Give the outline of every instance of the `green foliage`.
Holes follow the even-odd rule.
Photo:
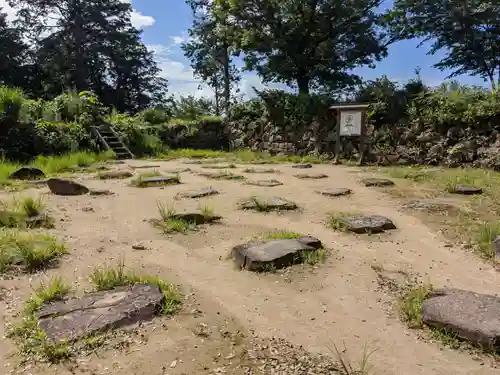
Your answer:
[[[396,0],[386,15],[386,20],[395,38],[400,39],[421,38],[425,41],[433,41],[429,54],[433,55],[439,51],[444,51],[446,55],[434,66],[440,69],[453,71],[450,77],[466,74],[476,75],[490,81],[493,89],[500,87],[500,62],[498,58],[498,52],[500,48],[500,5],[498,1],[486,0],[467,2],[448,0],[437,1],[433,0]]]
[[[23,92],[19,89],[15,88],[11,88],[6,86],[0,86],[0,121],[17,121],[19,118],[21,108],[25,99]]]
[[[184,96],[175,101],[173,108],[173,118],[185,120],[197,120],[204,116],[210,116],[215,114],[213,102],[209,99],[205,98],[196,98],[190,95],[191,96]]]

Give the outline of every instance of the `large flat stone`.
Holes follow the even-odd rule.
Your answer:
[[[298,207],[294,202],[278,197],[251,197],[251,198],[243,200],[239,203],[239,208],[245,210],[268,211],[296,210]]]
[[[46,182],[51,192],[56,195],[69,196],[83,195],[88,193],[89,189],[83,185],[68,179],[51,178]]]
[[[304,164],[298,164],[292,165],[292,168],[299,169],[307,169],[312,168],[312,164],[306,163]]]
[[[397,229],[393,222],[389,219],[385,217],[377,215],[369,216],[356,215],[348,217],[342,219],[345,225],[347,230],[357,233],[378,233],[382,232],[386,230]]]
[[[94,332],[123,326],[146,320],[151,319],[160,306],[164,295],[156,285],[142,284],[128,287],[123,287],[112,290],[87,294],[83,297],[43,305],[36,314],[39,320],[39,327],[47,334],[48,338],[55,342],[70,341],[86,336]]]
[[[253,271],[257,271],[262,270],[269,266],[277,268],[282,268],[300,262],[300,253],[314,251],[322,246],[320,240],[312,237],[304,237],[304,241],[300,238],[296,239],[283,239],[244,244],[233,247],[232,252],[232,256],[237,265],[242,268]]]
[[[324,174],[315,174],[305,173],[301,173],[299,174],[295,174],[294,177],[301,179],[323,179],[328,177],[328,175]]]
[[[196,213],[180,213],[172,215],[171,218],[175,220],[180,220],[191,224],[200,225],[208,223],[213,223],[221,220],[223,218],[220,216],[208,216],[201,214],[203,213],[198,213],[194,212]]]
[[[133,177],[133,173],[129,171],[121,170],[116,170],[114,171],[101,172],[96,176],[100,179],[124,179],[128,178]]]
[[[45,177],[45,175],[43,171],[38,168],[32,167],[22,167],[11,174],[10,174],[9,178],[11,179],[24,180],[36,180]]]
[[[274,179],[269,179],[271,180],[253,180],[247,181],[243,184],[248,185],[258,186],[267,187],[274,187],[278,186],[283,185],[283,183],[279,181]]]
[[[140,179],[136,184],[139,187],[148,187],[166,185],[173,185],[180,184],[180,179],[176,176],[158,176],[156,177],[148,177]]]
[[[462,184],[457,184],[453,190],[452,192],[456,194],[469,195],[475,195],[482,194],[483,190],[482,189],[477,187],[469,186]]]
[[[318,190],[315,192],[321,195],[332,197],[336,197],[349,195],[352,193],[351,189],[345,188],[330,188],[332,189],[327,188],[327,189]]]
[[[204,188],[197,190],[192,190],[184,192],[179,193],[178,196],[182,198],[200,198],[219,194],[219,191],[212,187],[206,187],[208,188]]]
[[[394,182],[388,179],[378,178],[366,178],[361,181],[361,183],[367,187],[376,187],[393,186]]]
[[[444,203],[442,202],[422,200],[412,200],[402,205],[406,209],[425,211],[436,212],[446,211],[450,210],[455,207],[450,204]]]
[[[500,298],[495,296],[476,293],[470,291],[455,289],[442,289],[434,292],[422,303],[422,318],[424,323],[432,327],[448,329],[458,335],[459,338],[466,340],[483,347],[498,350],[500,346]]]

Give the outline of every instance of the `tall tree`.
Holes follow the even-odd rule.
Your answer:
[[[23,63],[23,58],[26,52],[26,46],[21,41],[20,34],[18,30],[7,22],[6,14],[2,12],[2,8],[0,6],[0,84],[17,85],[22,81],[23,71],[21,66]]]
[[[134,112],[161,98],[167,83],[158,77],[158,69],[151,53],[147,51],[140,38],[140,32],[132,26],[130,19],[131,5],[120,0],[10,0],[11,5],[17,9],[18,25],[34,47],[34,62],[39,70],[41,96],[52,98],[65,90],[93,90],[105,105],[115,105],[120,110]]]
[[[353,68],[363,65],[370,65],[387,54],[386,45],[383,40],[383,36],[376,26],[380,16],[374,12],[383,0],[234,0],[230,2],[223,0],[214,0],[215,13],[228,21],[236,34],[239,46],[245,54],[246,69],[255,70],[262,78],[264,82],[282,82],[290,86],[298,87],[300,93],[308,94],[311,89],[325,89],[331,91],[357,81],[358,77],[350,72]]]
[[[214,91],[215,97],[216,112],[220,115],[221,100],[226,113],[230,104],[231,98],[231,92],[236,88],[240,78],[239,72],[234,65],[232,61],[232,57],[235,52],[227,27],[223,19],[219,18],[212,11],[212,2],[208,0],[187,0],[187,4],[191,7],[193,14],[193,25],[189,30],[190,42],[182,44],[182,49],[189,60],[196,76],[203,80]]]
[[[463,74],[477,75],[491,83],[492,90],[500,87],[500,3],[496,0],[395,0],[393,8],[387,13],[387,21],[394,35],[400,39],[421,38],[425,41],[434,40],[429,54],[434,54],[439,51],[444,51],[446,55],[434,66],[443,70],[451,69],[452,73],[448,78]]]

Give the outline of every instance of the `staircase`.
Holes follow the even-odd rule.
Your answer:
[[[106,124],[96,126],[92,126],[91,129],[94,134],[98,139],[102,146],[107,150],[112,150],[116,155],[116,159],[130,159],[135,158],[133,154],[123,142],[115,131],[110,125]]]

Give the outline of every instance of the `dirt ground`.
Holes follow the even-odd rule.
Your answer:
[[[135,328],[129,343],[114,348],[102,349],[71,364],[36,367],[32,364],[17,367],[16,346],[5,338],[0,343],[4,374],[134,374],[138,375],[223,374],[319,374],[309,369],[286,370],[268,365],[303,355],[284,351],[282,339],[309,352],[330,355],[333,344],[346,349],[353,363],[360,361],[365,343],[377,350],[371,358],[375,375],[473,375],[500,374],[500,370],[487,358],[447,348],[440,343],[419,338],[419,332],[408,329],[391,308],[396,299],[380,287],[373,266],[408,272],[437,287],[448,286],[466,289],[481,293],[496,294],[500,291],[500,274],[490,265],[460,248],[451,246],[439,233],[419,218],[399,208],[404,198],[397,199],[376,188],[367,188],[358,182],[367,174],[353,167],[318,165],[304,172],[327,174],[328,178],[316,180],[299,180],[292,176],[302,171],[278,164],[279,174],[245,174],[248,179],[278,179],[284,185],[270,188],[244,185],[239,181],[213,181],[186,171],[181,174],[182,185],[139,189],[129,186],[129,180],[99,180],[88,174],[74,177],[90,188],[108,189],[114,192],[113,196],[92,196],[62,197],[49,194],[46,187],[21,192],[21,196],[42,194],[52,216],[57,219],[56,228],[49,231],[68,244],[71,252],[56,269],[39,274],[0,280],[0,316],[3,323],[12,322],[34,287],[51,276],[60,275],[80,289],[89,288],[88,276],[93,267],[115,263],[123,257],[127,266],[178,284],[185,298],[183,311],[171,318],[159,318]],[[272,274],[259,274],[238,270],[227,256],[232,246],[242,243],[254,236],[277,229],[297,232],[318,237],[332,252],[323,264],[314,267],[300,266]],[[165,235],[147,221],[158,216],[157,200],[174,204],[177,211],[196,210],[200,204],[212,206],[216,214],[223,216],[222,223],[188,234]],[[399,228],[383,235],[364,236],[335,232],[324,225],[330,211],[358,212],[388,216]],[[302,208],[300,213],[255,213],[236,210],[237,201],[254,195],[277,196],[294,201]],[[114,168],[129,169],[128,165],[160,164],[159,171],[188,166],[194,171],[208,171],[197,165],[184,165],[181,161],[151,162],[133,160]],[[220,189],[221,194],[199,199],[173,199],[178,192],[210,186]],[[315,194],[317,188],[352,188],[352,196],[331,198]],[[209,334],[196,334],[201,324],[209,329]],[[132,244],[144,244],[148,250],[132,250]],[[231,172],[240,173],[249,165],[240,165]],[[7,199],[14,194],[2,193],[0,199]],[[0,334],[4,337],[6,328],[1,323]],[[274,354],[268,352],[274,347],[278,348]]]

